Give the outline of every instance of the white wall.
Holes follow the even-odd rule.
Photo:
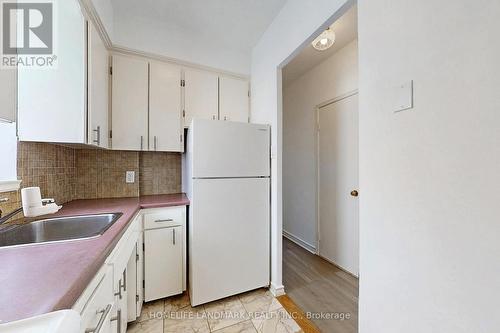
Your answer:
[[[317,208],[316,197],[317,189],[316,124],[315,107],[324,102],[351,91],[358,89],[358,42],[354,40],[327,59],[297,79],[293,81],[283,89],[283,230],[306,243],[312,248],[317,248]]]
[[[499,307],[500,288],[500,46],[497,33],[500,29],[500,2],[496,0],[468,1],[445,0],[441,1],[401,1],[372,0],[359,2],[360,122],[360,208],[361,228],[360,332],[414,333],[429,332],[498,332],[500,325]],[[395,115],[391,110],[390,87],[413,78],[415,86],[415,109]]]
[[[146,20],[132,12],[128,13],[121,12],[114,17],[114,33],[113,44],[117,45],[181,60],[182,61],[215,68],[222,70],[244,75],[250,74],[250,54],[240,52],[236,50],[232,50],[226,47],[214,44],[212,40],[207,39],[174,26],[165,21],[155,20]]]
[[[278,67],[296,51],[297,47],[303,43],[312,41],[312,37],[324,29],[343,13],[338,12],[337,17],[331,17],[347,2],[343,0],[319,0],[313,1],[289,0],[271,24],[253,50],[252,54],[251,87],[252,94],[251,101],[252,105],[251,120],[257,123],[269,123],[272,127],[272,153],[271,174],[272,178],[271,230],[271,288],[278,292],[283,290],[282,279],[282,211],[281,168],[282,162],[281,141],[281,75],[278,75]]]

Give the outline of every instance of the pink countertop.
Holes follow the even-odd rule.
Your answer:
[[[48,244],[36,244],[20,247],[0,248],[0,324],[58,310],[71,308],[103,264],[106,258],[110,254],[133,217],[139,209],[189,205],[189,201],[184,194],[147,196],[136,198],[78,200],[67,203],[55,216],[69,216],[102,213],[120,213],[124,214],[101,236],[91,239]]]

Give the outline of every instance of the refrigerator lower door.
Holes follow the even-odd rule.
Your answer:
[[[189,231],[189,267],[191,304],[195,306],[240,293],[269,285],[270,277],[270,199],[269,188],[270,184],[268,178],[242,178],[238,179],[193,179],[193,196],[190,208]]]

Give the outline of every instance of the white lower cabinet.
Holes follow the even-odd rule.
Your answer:
[[[182,285],[183,272],[182,267],[182,236],[183,238],[182,226],[173,227],[145,230],[145,300],[150,301],[170,296],[179,294],[183,292]]]
[[[186,206],[151,209],[140,211],[131,223],[102,267],[74,305],[73,309],[79,312],[82,318],[81,333],[127,333],[127,323],[136,320],[141,314],[143,302],[159,299],[179,294],[186,290],[186,249],[185,228]]]
[[[146,302],[179,294],[186,290],[186,259],[185,222],[186,206],[160,209],[154,209],[145,211],[144,216],[144,224],[145,228],[144,235],[144,279],[145,285],[144,292],[144,296]]]

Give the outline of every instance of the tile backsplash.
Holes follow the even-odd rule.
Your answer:
[[[29,187],[36,186],[40,187],[43,198],[53,198],[59,203],[64,203],[73,200],[76,181],[75,154],[74,149],[61,146],[42,143],[20,142],[18,146],[17,168],[18,178],[22,180],[21,187]]]
[[[18,142],[17,177],[22,180],[21,187],[40,186],[42,198],[54,198],[59,205],[72,200],[83,199],[127,197],[132,197],[143,195],[177,193],[181,191],[181,153],[143,152],[116,151],[93,149],[79,149],[58,145],[43,143]],[[0,194],[1,198],[8,197],[10,201],[0,204],[0,209],[7,213],[21,206],[20,191],[14,191]],[[135,183],[127,184],[125,180],[126,171],[135,171]]]
[[[80,199],[127,197],[139,196],[139,152],[96,150],[85,150],[76,150],[76,159],[77,179],[74,199]],[[137,174],[135,183],[127,184],[125,180],[126,171],[133,171]]]
[[[175,193],[181,192],[181,154],[175,153],[141,152],[139,161],[140,195],[147,195]]]

